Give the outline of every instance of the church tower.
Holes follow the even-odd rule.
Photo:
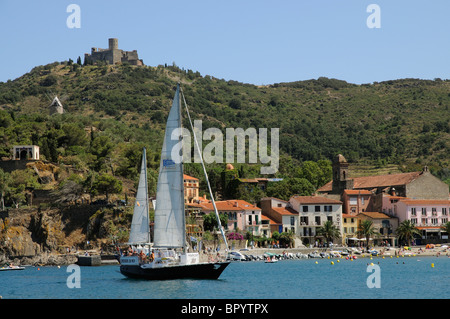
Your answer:
[[[349,165],[345,158],[341,153],[334,158],[332,165],[333,180],[332,183],[332,193],[337,194],[342,194],[345,189],[353,189],[353,179],[350,180],[348,170]]]

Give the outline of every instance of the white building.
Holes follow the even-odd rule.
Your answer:
[[[298,220],[299,222],[297,231],[297,235],[301,238],[304,245],[312,244],[316,241],[315,237],[317,234],[317,229],[323,226],[326,221],[332,221],[334,225],[338,228],[341,234],[343,230],[342,217],[342,202],[340,201],[319,196],[292,196],[289,201],[289,205],[294,211],[298,212]]]
[[[33,145],[18,145],[13,147],[13,160],[39,160],[39,146]]]

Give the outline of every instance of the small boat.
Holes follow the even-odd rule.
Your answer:
[[[185,278],[196,279],[217,279],[229,264],[231,261],[220,261],[200,262],[199,252],[189,252],[186,237],[183,175],[183,164],[182,159],[173,154],[182,138],[178,139],[172,139],[173,133],[181,133],[181,98],[182,94],[178,83],[167,122],[161,156],[155,206],[154,235],[153,242],[150,242],[149,211],[147,177],[146,153],[144,148],[143,152],[139,182],[133,214],[129,240],[128,245],[136,247],[136,253],[131,252],[120,257],[120,271],[125,277],[152,280],[181,279]],[[218,214],[204,164],[202,159],[203,169],[210,192],[211,198],[220,230],[226,247],[228,247],[225,235]],[[183,97],[189,119],[192,125],[186,102]],[[194,129],[193,131],[195,140],[198,147]]]
[[[278,260],[277,261],[276,257],[268,257],[265,261],[265,263],[276,263]]]
[[[2,267],[1,266],[0,271],[4,271],[17,270],[23,270],[26,268],[24,267],[18,266],[8,265],[10,266]]]

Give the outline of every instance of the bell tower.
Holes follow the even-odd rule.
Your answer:
[[[338,154],[334,159],[332,165],[333,180],[332,183],[332,193],[337,194],[342,194],[345,189],[353,189],[353,179],[349,178],[348,170],[349,164],[345,158],[342,154]]]

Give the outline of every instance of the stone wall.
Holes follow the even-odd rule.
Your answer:
[[[420,177],[410,183],[406,187],[406,197],[413,199],[449,199],[449,186],[434,176],[426,169]]]

